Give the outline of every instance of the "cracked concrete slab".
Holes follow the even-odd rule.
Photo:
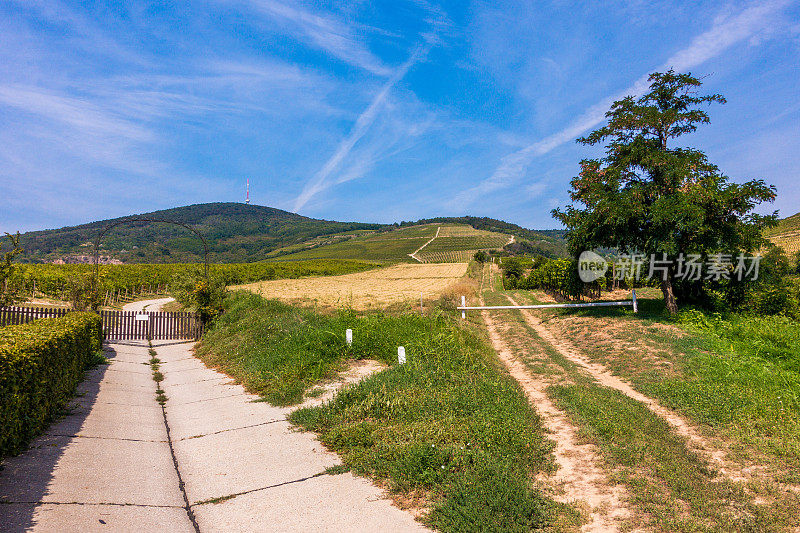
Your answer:
[[[139,393],[140,400],[149,400],[149,404],[135,403],[125,403],[127,395],[118,391],[109,392],[102,396],[102,402],[99,395],[97,401],[87,400],[72,405],[71,413],[49,427],[46,433],[61,435],[68,434],[77,436],[159,441],[166,441],[167,437],[161,408],[155,401],[155,386],[150,394]],[[119,423],[125,418],[125,424]]]
[[[285,420],[288,410],[274,407],[266,403],[247,401],[243,399],[248,397],[237,396],[204,403],[201,410],[197,404],[186,404],[178,406],[169,405],[167,409],[167,417],[174,440],[193,436],[201,435],[279,420]]]
[[[189,386],[185,386],[186,384],[180,386],[172,384],[169,385],[165,384],[170,390],[173,399],[172,406],[194,403],[198,401],[215,399],[245,394],[244,388],[229,381],[214,380],[216,381],[206,381],[194,383]],[[166,367],[163,371],[169,371]]]
[[[0,510],[0,522],[5,533],[21,533],[26,531],[95,533],[93,532],[137,533],[155,531],[165,531],[179,533],[194,533],[194,528],[186,518],[186,511],[182,508],[172,508],[108,505],[56,504],[4,504]]]
[[[193,511],[201,531],[251,532],[256,531],[287,532],[335,532],[350,531],[383,533],[389,531],[428,531],[425,527],[415,521],[411,515],[393,506],[390,501],[382,497],[379,490],[367,480],[346,473],[339,475],[325,475],[239,496],[220,502],[194,506]]]
[[[165,375],[164,384],[174,385],[179,384],[183,384],[196,383],[211,379],[215,379],[221,377],[215,371],[205,368],[195,368],[191,369],[188,369],[172,371]],[[167,364],[162,368],[162,372],[168,370]]]
[[[0,478],[0,499],[12,502],[71,502],[182,506],[184,502],[178,488],[178,480],[173,466],[168,443],[131,441],[109,438],[103,439],[81,438],[73,435],[65,436],[45,435],[35,440],[28,452],[6,460]]]
[[[340,463],[339,457],[326,451],[317,441],[295,431],[287,421],[280,421],[273,424],[258,426],[175,442],[174,447],[176,457],[180,466],[190,503],[212,499],[306,477],[317,474],[326,468]],[[221,450],[235,450],[235,453],[220,453]]]

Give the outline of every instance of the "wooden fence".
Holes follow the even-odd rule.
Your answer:
[[[199,339],[203,332],[203,325],[195,313],[181,312],[145,312],[102,310],[98,312],[102,319],[104,332],[106,340],[144,340],[149,338],[155,340],[172,340]],[[0,327],[27,323],[39,318],[61,317],[72,311],[64,308],[30,307],[6,307],[0,309]]]
[[[39,318],[63,317],[72,310],[61,308],[29,307],[15,307],[0,307],[0,327],[11,325],[25,324]]]

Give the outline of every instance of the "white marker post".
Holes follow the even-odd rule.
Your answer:
[[[423,294],[421,291],[420,296],[420,309],[421,315],[424,315],[423,302]]]
[[[406,360],[406,356],[405,349],[403,346],[399,346],[401,347],[398,347],[398,363],[402,365],[403,364],[405,364]]]
[[[635,289],[632,289],[632,297],[633,311],[634,313],[638,313],[638,307]]]
[[[461,298],[461,305],[462,307],[466,307],[466,299],[464,295],[462,295]],[[466,313],[463,309],[461,315],[462,320],[464,320],[466,317]]]
[[[348,346],[352,346],[353,338],[353,333],[352,329],[346,329],[346,342]]]

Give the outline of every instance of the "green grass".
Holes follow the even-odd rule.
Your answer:
[[[424,522],[443,531],[527,531],[546,527],[562,516],[573,516],[577,513],[544,497],[532,484],[532,475],[552,469],[551,443],[544,436],[540,421],[516,382],[503,372],[492,351],[483,340],[448,316],[421,317],[411,314],[388,316],[381,314],[357,315],[349,311],[326,316],[243,293],[233,294],[226,302],[227,311],[204,338],[197,351],[201,358],[243,381],[248,388],[281,405],[297,403],[305,391],[340,367],[347,359],[370,358],[386,362],[390,367],[342,391],[327,405],[295,411],[290,420],[304,428],[318,432],[323,443],[341,455],[346,469],[383,481],[392,493],[406,498],[424,495],[430,508]],[[396,346],[406,346],[407,364],[396,365]],[[347,327],[354,329],[354,343],[350,349],[344,344],[344,332]]]
[[[777,491],[774,485],[757,483],[743,484],[721,479],[695,454],[667,423],[642,404],[613,389],[601,386],[595,382],[578,366],[570,361],[536,334],[517,312],[507,312],[504,319],[511,329],[506,335],[533,374],[544,375],[553,384],[547,388],[547,393],[579,429],[582,440],[595,444],[607,463],[611,479],[626,485],[636,509],[643,514],[639,519],[658,531],[781,531],[797,525],[796,509],[800,499],[788,493]],[[634,353],[628,358],[616,360],[609,358],[604,360],[617,374],[631,376],[631,366],[642,372],[631,379],[638,389],[655,397],[654,391],[641,386],[643,378],[661,374],[652,365],[652,361],[642,364],[642,353]],[[720,390],[715,402],[722,411],[731,409],[725,390]],[[486,293],[486,302],[493,305],[507,303],[501,293]],[[601,359],[597,353],[587,352],[581,344],[581,351]],[[755,496],[761,497],[765,503],[754,504]],[[672,384],[678,384],[682,379],[672,376]]]
[[[548,392],[580,428],[583,439],[596,444],[609,463],[614,465],[614,477],[626,484],[637,508],[649,516],[653,527],[667,532],[720,531],[783,531],[788,525],[796,525],[795,514],[797,499],[779,500],[763,505],[757,505],[753,501],[757,488],[751,486],[747,492],[744,485],[718,478],[697,455],[687,449],[685,442],[672,431],[669,425],[640,402],[631,399],[617,391],[594,384],[587,379],[579,379],[575,385],[556,385],[549,387]],[[769,496],[769,490],[762,490],[761,496]]]
[[[662,404],[681,413],[700,425],[706,425],[733,442],[733,451],[745,460],[770,463],[779,482],[800,483],[800,335],[800,323],[781,316],[757,316],[741,314],[722,315],[695,309],[684,309],[674,318],[666,314],[662,300],[652,292],[636,290],[648,296],[639,300],[639,313],[634,315],[629,308],[599,308],[552,311],[541,313],[552,320],[572,316],[611,321],[617,327],[611,335],[627,347],[597,343],[577,324],[565,330],[585,355],[603,363],[616,374],[631,382],[638,390],[656,399]],[[649,354],[669,363],[668,367],[654,364]],[[679,334],[661,326],[679,327]]]
[[[707,425],[734,442],[734,451],[746,459],[771,462],[779,480],[800,484],[800,349],[800,323],[781,316],[760,317],[736,314],[724,316],[693,309],[682,310],[677,317],[669,317],[663,311],[663,303],[656,299],[643,299],[638,316],[627,310],[596,309],[573,312],[550,313],[557,316],[575,315],[602,318],[613,317],[623,328],[614,333],[617,338],[641,349],[617,349],[585,343],[581,347],[582,352],[604,363],[615,373],[629,380],[636,388],[701,425]],[[658,367],[646,356],[645,344],[658,358],[670,362],[670,367]],[[684,332],[678,336],[658,325],[678,326]]]

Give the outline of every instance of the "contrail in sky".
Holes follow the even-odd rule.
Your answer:
[[[361,139],[371,126],[387,96],[396,83],[402,79],[423,54],[422,47],[415,50],[408,59],[394,73],[386,82],[367,108],[360,115],[346,138],[342,140],[334,153],[323,166],[306,184],[300,194],[295,201],[293,211],[298,212],[312,197],[335,184],[329,179],[331,175],[348,155],[357,142]]]

